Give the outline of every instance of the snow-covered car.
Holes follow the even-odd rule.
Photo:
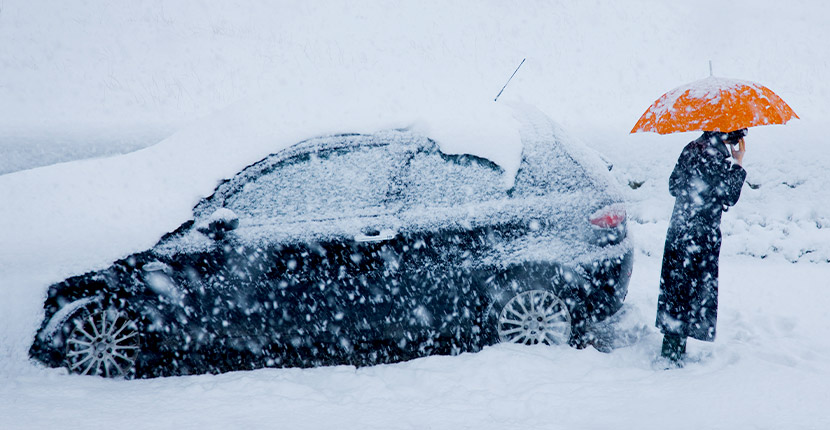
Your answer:
[[[516,176],[509,178],[497,164],[477,156],[444,154],[429,137],[408,129],[321,137],[303,141],[254,163],[218,186],[213,194],[196,204],[193,218],[162,238],[152,249],[123,258],[104,270],[73,277],[51,286],[45,304],[45,318],[30,350],[30,356],[52,367],[66,366],[70,372],[115,377],[145,377],[225,371],[269,366],[368,365],[431,355],[474,351],[498,342],[584,345],[590,325],[615,313],[622,305],[631,273],[632,249],[626,230],[624,203],[605,165],[596,154],[566,136],[558,126],[539,112],[521,118],[522,160]]]

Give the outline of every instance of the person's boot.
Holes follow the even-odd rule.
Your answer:
[[[682,367],[683,363],[682,360],[685,355],[686,345],[686,337],[672,334],[665,334],[664,337],[661,352],[661,356],[667,359],[677,367]]]

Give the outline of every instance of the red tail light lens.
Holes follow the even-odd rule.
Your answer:
[[[615,228],[621,225],[625,221],[626,213],[624,207],[617,205],[613,205],[604,208],[591,215],[590,219],[590,223],[595,226],[602,228]]]

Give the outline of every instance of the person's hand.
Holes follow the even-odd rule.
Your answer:
[[[734,160],[735,164],[742,165],[743,157],[745,153],[745,143],[742,137],[738,143],[738,147],[736,151],[735,145],[731,145],[731,154]]]

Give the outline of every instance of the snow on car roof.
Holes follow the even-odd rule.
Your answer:
[[[192,218],[192,209],[203,198],[212,194],[218,184],[266,156],[313,137],[348,133],[371,134],[381,130],[405,128],[434,140],[445,154],[471,154],[490,160],[502,167],[507,181],[514,180],[522,159],[521,126],[516,117],[524,108],[459,94],[425,97],[419,100],[386,94],[383,98],[322,88],[303,95],[303,100],[288,100],[271,95],[237,103],[187,127],[154,146],[120,156],[59,164],[0,176],[0,198],[4,203],[1,215],[5,225],[0,234],[0,269],[13,275],[17,267],[38,267],[41,261],[52,262],[43,275],[57,280],[79,271],[105,267],[114,260],[151,247],[164,235]]]
[[[352,133],[367,134],[390,129],[408,129],[428,137],[437,142],[445,154],[470,154],[489,159],[504,168],[507,176],[515,176],[521,159],[520,125],[514,117],[515,109],[505,104],[463,95],[445,95],[441,98],[426,96],[417,99],[410,94],[405,96],[352,94],[346,88],[333,93],[320,89],[320,94],[303,94],[301,99],[287,100],[275,95],[262,96],[259,100],[240,102],[172,136],[160,144],[172,147],[186,147],[199,152],[188,154],[197,162],[216,165],[222,178],[228,178],[247,166],[270,154],[314,137]]]

